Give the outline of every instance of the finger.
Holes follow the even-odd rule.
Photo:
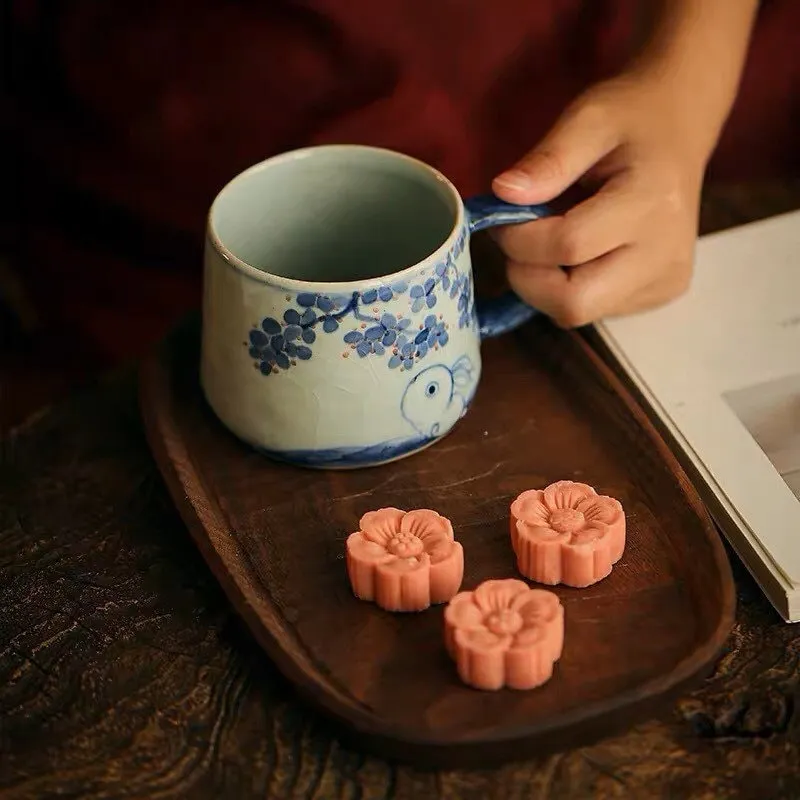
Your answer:
[[[509,261],[507,265],[507,278],[510,288],[525,302],[547,316],[554,319],[563,305],[564,298],[569,292],[568,286],[570,279],[568,272],[556,266],[538,265]]]
[[[618,145],[620,140],[616,127],[609,121],[603,108],[594,103],[578,102],[566,110],[556,124],[540,143],[513,167],[495,178],[492,187],[497,196],[509,202],[523,204],[534,204],[548,202],[562,193]]]
[[[651,286],[654,282],[651,271],[643,264],[639,247],[624,246],[586,264],[567,270],[527,265],[511,262],[508,267],[508,280],[513,290],[527,302],[553,319],[556,324],[566,328],[580,327],[605,317],[638,308],[642,302],[654,302]]]
[[[495,239],[508,258],[520,262],[576,266],[593,260],[635,240],[642,223],[650,214],[657,199],[652,192],[643,191],[636,186],[628,173],[621,173],[606,183],[599,192],[559,217],[547,217],[530,223],[499,228],[494,233]]]

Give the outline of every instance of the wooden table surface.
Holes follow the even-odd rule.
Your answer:
[[[0,474],[0,798],[94,797],[291,798],[480,798],[800,798],[800,627],[783,625],[744,570],[736,564],[739,610],[729,647],[712,678],[660,718],[588,747],[496,770],[429,773],[391,765],[343,747],[324,720],[304,707],[243,630],[192,544],[170,501],[145,444],[136,401],[134,375],[117,375],[28,422],[3,441]],[[706,198],[703,228],[716,228],[800,206],[800,185],[719,190]]]

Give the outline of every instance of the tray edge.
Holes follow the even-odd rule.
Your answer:
[[[269,634],[226,565],[225,560],[205,533],[203,520],[210,519],[216,528],[225,529],[218,521],[225,518],[219,508],[201,508],[191,500],[189,486],[202,487],[202,480],[192,466],[181,476],[175,466],[178,456],[173,450],[184,448],[164,435],[163,420],[155,409],[170,379],[168,344],[176,334],[174,330],[141,365],[139,375],[139,401],[147,440],[171,496],[194,541],[235,610],[242,616],[250,632],[282,674],[311,704],[340,723],[344,739],[355,740],[357,747],[387,758],[433,768],[453,766],[492,766],[569,747],[610,734],[648,716],[650,711],[682,693],[709,674],[728,637],[735,619],[736,596],[731,568],[721,540],[707,510],[676,457],[624,385],[579,331],[567,332],[594,367],[598,375],[625,406],[676,480],[685,498],[701,522],[711,546],[722,589],[723,601],[716,628],[700,647],[678,662],[670,671],[631,690],[559,717],[557,724],[518,729],[496,736],[459,741],[422,738],[378,725],[375,717],[363,711],[353,715],[353,705],[339,700],[330,692],[321,692],[317,683],[301,678],[295,662]],[[548,747],[542,747],[539,740],[547,737]],[[575,727],[580,725],[585,735],[576,734]],[[514,755],[506,752],[512,746]],[[625,721],[615,719],[627,715]]]

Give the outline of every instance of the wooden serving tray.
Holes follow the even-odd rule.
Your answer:
[[[228,434],[206,405],[198,385],[199,327],[195,319],[177,331],[142,369],[141,400],[150,444],[176,504],[211,569],[267,654],[307,700],[340,722],[342,734],[354,738],[357,746],[391,758],[439,767],[487,765],[582,743],[634,722],[711,669],[731,627],[735,602],[730,568],[718,534],[680,467],[627,392],[578,335],[560,332],[538,319],[517,334],[484,345],[484,374],[472,410],[449,437],[422,453],[383,467],[345,472],[310,471],[270,462]],[[567,639],[552,681],[534,691],[479,692],[461,685],[443,647],[441,606],[419,614],[395,615],[353,598],[345,574],[344,541],[365,511],[382,506],[435,509],[451,519],[466,556],[465,590],[484,579],[516,576],[508,532],[508,504],[520,491],[566,478],[586,482],[622,501],[628,517],[627,550],[609,578],[586,590],[556,589],[565,606]]]

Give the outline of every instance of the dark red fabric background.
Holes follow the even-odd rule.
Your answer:
[[[635,28],[638,0],[454,0],[161,0],[156,5],[122,0],[15,0],[11,4],[11,69],[3,91],[17,192],[12,227],[15,265],[43,316],[101,363],[139,354],[199,298],[200,252],[205,211],[219,187],[241,169],[276,152],[303,145],[332,142],[360,142],[390,147],[417,156],[444,171],[465,194],[487,189],[492,176],[523,154],[551,124],[567,101],[588,83],[618,69]],[[768,0],[763,5],[740,98],[710,170],[710,179],[751,179],[798,171],[800,164],[800,4],[795,0]]]

